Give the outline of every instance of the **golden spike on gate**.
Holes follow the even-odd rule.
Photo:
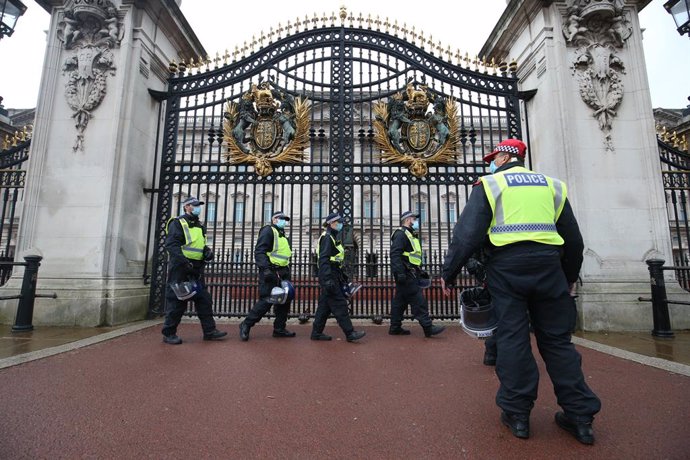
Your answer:
[[[291,31],[293,26],[292,25],[289,19],[287,22],[286,28],[287,36],[291,35]]]
[[[331,27],[335,27],[338,17],[336,15],[332,10],[331,15],[329,18]]]
[[[316,29],[318,26],[318,16],[316,12],[313,13],[313,17],[311,20],[313,26],[311,27],[314,29]]]
[[[386,34],[390,33],[391,23],[388,17],[386,17],[383,23],[384,30]]]
[[[223,61],[224,65],[227,65],[230,57],[229,51],[226,47],[223,57]]]
[[[272,43],[273,39],[273,37],[275,34],[275,33],[272,26],[271,28],[270,26],[268,36],[269,44]]]
[[[301,20],[298,16],[295,20],[295,33],[299,33],[300,32],[300,28],[302,23],[301,24]]]
[[[240,53],[238,45],[236,45],[234,50],[232,54],[232,58],[233,62],[236,62],[238,57]]]
[[[511,74],[515,74],[517,72],[518,68],[518,64],[516,60],[517,59],[512,58],[510,62],[508,67],[509,71]]]
[[[186,73],[188,66],[185,60],[186,59],[182,59],[178,67],[181,74],[183,75]]]
[[[372,21],[371,14],[368,14],[368,16],[365,22],[366,22],[368,30],[369,29],[371,29]]]
[[[277,31],[276,29],[278,39],[280,39],[283,31],[285,31],[284,30],[280,22],[279,21]]]
[[[410,33],[412,41],[412,42],[414,45],[417,35],[415,31],[415,25],[412,25],[411,33]]]
[[[9,135],[5,135],[4,140],[3,138],[2,150],[6,150],[8,149],[10,144],[9,141]]]
[[[327,16],[325,12],[322,13],[321,22],[321,27],[327,27],[328,16]]]
[[[495,76],[496,74],[496,65],[494,57],[492,57],[490,62],[491,70],[491,74]]]
[[[441,41],[439,40],[436,47],[438,53],[440,58],[442,58],[443,52],[443,47]]]
[[[347,17],[348,25],[349,28],[353,28],[354,26],[355,17],[354,16],[352,12],[349,12]]]
[[[219,53],[217,50],[214,60],[215,67],[216,69],[220,67],[221,58]]]
[[[420,42],[420,46],[423,50],[424,49],[424,45],[426,41],[426,40],[422,31],[421,30],[417,36]]]
[[[376,15],[376,19],[374,21],[375,26],[377,31],[380,31],[380,29],[382,22],[379,15]]]
[[[169,64],[168,71],[169,69],[169,72],[174,74],[177,72],[178,68],[178,67],[176,62],[174,58]]]
[[[364,18],[361,12],[360,11],[358,18],[357,16],[357,20],[358,24],[357,27],[362,28],[363,24]]]
[[[254,34],[253,36],[252,34],[251,51],[253,53],[254,53],[258,44],[258,42]],[[289,22],[288,23],[289,25]]]
[[[461,66],[462,57],[459,49],[456,49],[456,52],[454,56],[456,63],[457,66]]]
[[[403,39],[407,41],[407,35],[409,31],[408,31],[406,23],[404,22],[402,27],[401,30],[401,31],[403,35]]]
[[[393,28],[394,34],[397,38],[398,35],[398,31],[399,33],[400,28],[398,25],[397,19],[395,19],[392,28]]]
[[[343,25],[344,26],[346,18],[347,18],[347,9],[345,5],[341,5],[340,8],[339,12],[339,16],[341,20],[341,25]]]

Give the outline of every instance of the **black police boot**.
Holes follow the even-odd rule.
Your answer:
[[[310,338],[312,339],[310,340],[321,341],[328,341],[332,340],[332,337],[328,335],[321,333],[312,333]]]
[[[216,329],[208,333],[204,334],[203,339],[204,340],[218,340],[226,336],[227,332],[220,331]]]
[[[353,342],[358,340],[365,336],[367,334],[363,331],[353,331],[346,335],[346,338],[347,342]]]
[[[555,415],[555,420],[558,426],[573,435],[580,443],[588,445],[594,444],[594,437],[592,425],[592,419],[590,418],[578,420],[570,417],[562,412],[557,412]]]
[[[172,335],[168,336],[163,336],[163,343],[174,345],[181,344],[183,340],[176,335]]]
[[[518,438],[525,439],[529,438],[529,416],[525,414],[509,414],[505,412],[501,412],[501,421],[505,426],[509,427],[513,435]]]
[[[483,360],[483,364],[487,366],[495,366],[497,357],[496,354],[491,352],[487,350],[486,349],[484,355]]]
[[[389,329],[389,335],[409,335],[411,334],[410,330],[402,328],[401,326],[391,326]]]
[[[249,337],[249,334],[251,327],[243,321],[242,321],[239,326],[239,333],[241,341],[248,341]]]
[[[441,333],[445,330],[445,326],[432,325],[423,328],[425,336],[427,337],[431,337],[435,335],[437,335]]]
[[[278,338],[282,338],[295,337],[297,333],[283,329],[274,329],[273,332],[272,336]]]

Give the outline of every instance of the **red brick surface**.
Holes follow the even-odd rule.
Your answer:
[[[453,326],[435,339],[425,339],[415,324],[412,336],[387,336],[387,327],[364,327],[368,335],[358,343],[346,343],[336,325],[325,330],[342,340],[315,342],[309,340],[310,325],[289,326],[299,334],[295,339],[273,339],[270,326],[263,323],[252,330],[250,342],[239,342],[237,324],[219,326],[230,331],[230,338],[222,342],[203,342],[198,324],[184,324],[179,331],[185,343],[179,346],[162,345],[158,326],[75,351],[0,370],[0,458],[368,458],[454,458],[687,458],[690,454],[690,378],[581,348],[587,380],[603,401],[603,409],[595,422],[597,444],[585,447],[558,428],[552,419],[558,408],[541,360],[540,396],[531,415],[531,439],[516,440],[499,421],[499,409],[493,404],[497,381],[492,368],[481,365],[483,346]]]

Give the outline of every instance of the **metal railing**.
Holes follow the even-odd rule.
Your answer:
[[[12,296],[0,296],[0,300],[4,300],[19,299],[15,322],[12,328],[12,332],[24,332],[33,330],[32,322],[35,298],[39,297],[46,298],[58,298],[55,293],[46,295],[36,294],[36,287],[38,271],[42,257],[36,255],[24,256],[25,262],[12,262],[2,261],[0,265],[22,266],[26,267],[24,272],[20,294]]]
[[[651,294],[651,298],[639,297],[639,301],[652,301],[653,325],[652,335],[656,337],[665,338],[673,338],[674,334],[671,329],[668,304],[686,305],[690,305],[690,301],[670,300],[667,297],[663,270],[674,270],[679,277],[680,272],[684,274],[683,278],[687,279],[690,272],[690,267],[684,266],[664,266],[665,261],[661,259],[650,259],[646,261],[650,274]]]

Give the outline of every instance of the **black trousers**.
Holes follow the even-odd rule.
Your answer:
[[[408,282],[406,283],[396,283],[396,289],[394,297],[391,304],[391,328],[400,327],[402,324],[403,316],[407,309],[408,305],[411,305],[412,313],[414,317],[420,324],[423,328],[430,327],[432,324],[429,314],[427,300],[423,294],[421,288],[414,282]]]
[[[601,404],[598,398],[586,384],[581,367],[581,357],[570,340],[576,316],[575,304],[568,291],[568,284],[561,267],[558,249],[545,246],[519,246],[498,251],[491,258],[488,268],[488,286],[498,317],[496,373],[501,384],[496,396],[496,404],[506,412],[516,414],[529,414],[537,397],[539,373],[531,348],[529,325],[531,320],[539,350],[554,388],[558,403],[568,415],[590,418],[600,410]]]
[[[284,304],[272,304],[262,299],[269,296],[272,288],[280,285],[279,282],[275,283],[266,282],[260,274],[259,277],[259,294],[260,298],[255,304],[244,321],[250,328],[262,319],[265,314],[270,310],[271,306],[273,306],[275,317],[273,325],[274,330],[281,330],[285,329],[290,308],[291,300]],[[282,268],[275,271],[281,280],[290,281],[290,273],[288,268]]]
[[[166,289],[166,294],[165,319],[162,331],[163,336],[170,336],[176,334],[179,323],[187,308],[188,301],[181,301],[177,299],[171,287],[167,284]],[[204,285],[202,290],[194,296],[191,300],[194,304],[204,334],[208,334],[216,329],[216,324],[213,317],[212,304],[212,299],[210,294]]]
[[[318,304],[313,324],[312,335],[323,333],[326,322],[330,314],[332,313],[340,327],[346,336],[353,332],[354,328],[349,315],[347,300],[339,286],[329,288],[321,286]]]

